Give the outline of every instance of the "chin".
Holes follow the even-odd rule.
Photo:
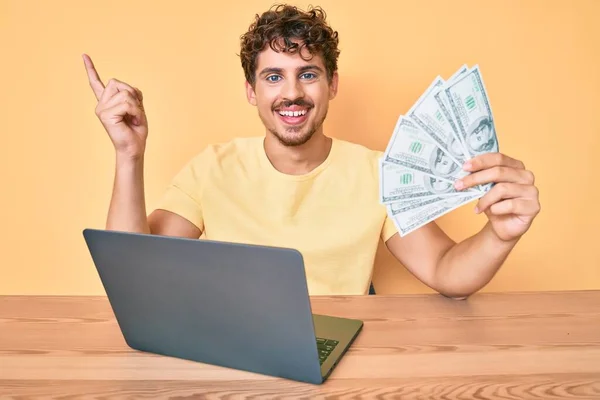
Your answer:
[[[310,140],[316,131],[314,129],[307,132],[296,132],[284,131],[283,134],[277,131],[271,129],[271,133],[278,139],[278,141],[282,144],[289,147],[300,146],[304,144]]]

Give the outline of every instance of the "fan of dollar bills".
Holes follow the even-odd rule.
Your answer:
[[[401,237],[449,212],[484,195],[491,188],[490,184],[459,191],[454,188],[455,181],[469,174],[461,168],[467,160],[480,154],[499,151],[492,110],[478,64],[472,67],[464,65],[446,81],[438,75],[425,92],[409,110],[406,114],[399,117],[389,143],[379,163],[380,189],[380,201],[386,205],[388,215],[393,219]]]

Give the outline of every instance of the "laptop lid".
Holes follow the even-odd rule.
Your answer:
[[[302,255],[297,250],[282,248],[91,229],[86,229],[82,232],[118,323],[128,345],[134,349],[258,373],[312,383],[321,383],[322,379]]]

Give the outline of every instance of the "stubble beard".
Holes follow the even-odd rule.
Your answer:
[[[272,128],[268,128],[269,132],[271,132],[278,140],[282,145],[289,147],[293,147],[300,146],[308,142],[319,129],[322,128],[325,119],[327,115],[326,111],[321,119],[312,124],[306,133],[307,134],[300,135],[288,136],[280,134],[277,130]],[[302,127],[296,128],[293,127],[285,129],[286,132],[289,132],[294,134],[306,128],[303,125]]]

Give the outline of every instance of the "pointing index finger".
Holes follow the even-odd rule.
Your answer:
[[[97,100],[99,100],[105,88],[97,72],[91,59],[87,54],[83,54],[83,58],[87,73],[90,85],[95,95]]]

